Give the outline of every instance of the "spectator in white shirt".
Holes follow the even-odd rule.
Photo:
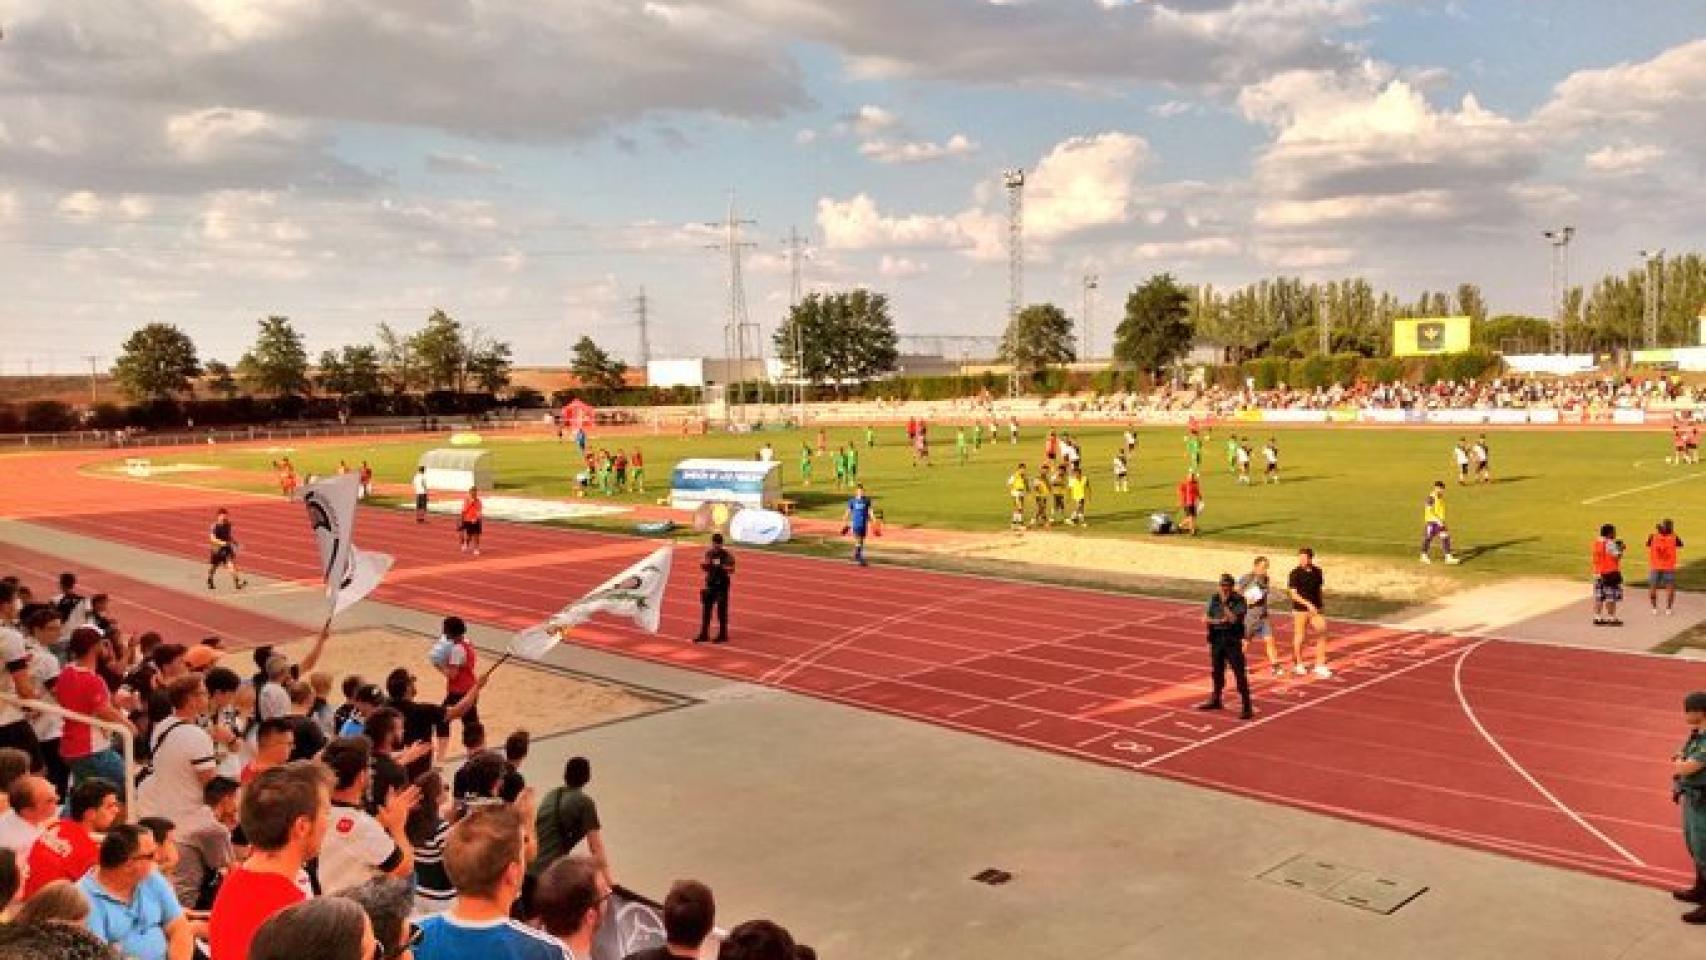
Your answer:
[[[392,792],[375,817],[362,809],[370,777],[371,745],[365,736],[336,739],[323,750],[320,761],[332,770],[334,779],[331,797],[331,823],[320,851],[319,874],[321,890],[339,890],[359,885],[377,875],[408,877],[413,874],[413,849],[406,832],[407,815],[420,797],[419,787],[411,786]]]
[[[8,625],[18,618],[20,607],[16,584],[0,581],[0,694],[10,694],[22,699],[35,699],[38,692],[30,670],[30,659],[23,635]],[[12,747],[23,751],[31,757],[32,769],[43,769],[41,750],[32,726],[19,707],[0,702],[0,747]]]
[[[170,876],[178,901],[185,909],[210,910],[224,871],[237,862],[231,832],[238,819],[238,782],[225,777],[216,777],[204,787],[203,804],[176,825],[179,859]]]
[[[155,727],[151,735],[151,773],[140,781],[137,790],[137,804],[141,816],[156,816],[177,822],[189,817],[202,803],[204,786],[217,774],[213,738],[197,723],[210,702],[202,677],[191,674],[172,680],[165,691],[173,713]]]
[[[0,847],[13,851],[20,862],[24,861],[31,847],[44,828],[57,818],[60,794],[44,776],[26,775],[17,779],[8,791],[9,810],[0,817]]]

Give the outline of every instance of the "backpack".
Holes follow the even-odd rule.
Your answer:
[[[154,758],[168,737],[179,728],[190,725],[188,721],[179,720],[176,724],[159,732],[150,745],[149,760],[138,766],[134,781],[134,786],[139,789],[143,783],[154,771]]]

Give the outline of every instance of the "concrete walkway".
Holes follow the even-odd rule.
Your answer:
[[[1644,584],[1628,586],[1619,613],[1625,624],[1621,627],[1596,626],[1592,622],[1592,603],[1588,583],[1537,578],[1505,581],[1460,592],[1434,602],[1401,612],[1387,622],[1394,627],[1507,638],[1574,646],[1627,651],[1646,651],[1706,619],[1706,594],[1677,593],[1674,615],[1652,615]]]
[[[802,697],[579,648],[566,648],[551,657],[558,666],[690,697],[694,705],[541,742],[524,770],[532,784],[548,788],[571,754],[591,757],[597,797],[618,882],[656,895],[678,877],[694,876],[714,886],[724,926],[755,916],[775,917],[829,958],[1218,958],[1506,958],[1522,955],[1640,960],[1706,955],[1706,933],[1677,923],[1678,908],[1660,891],[1555,869],[1121,771]],[[1428,890],[1393,915],[1380,915],[1256,878],[1300,854],[1422,883]],[[0,539],[192,593],[200,587],[201,566],[26,523],[0,523]],[[318,606],[286,583],[219,598],[314,628]],[[340,626],[394,626],[431,634],[439,614],[364,602]],[[970,878],[987,867],[1008,871],[1012,882],[990,887]],[[474,640],[488,650],[502,649],[505,635],[475,627]]]

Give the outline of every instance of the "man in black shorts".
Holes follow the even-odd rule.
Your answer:
[[[227,509],[221,508],[216,512],[216,522],[211,528],[209,536],[211,549],[207,579],[207,585],[210,590],[215,588],[214,576],[221,566],[227,567],[230,571],[235,589],[242,589],[247,583],[241,578],[236,560],[238,545],[234,538],[232,527]]]
[[[1311,672],[1304,664],[1304,647],[1308,636],[1312,631],[1316,637],[1313,676],[1323,679],[1331,678],[1333,674],[1327,664],[1327,622],[1323,612],[1324,607],[1323,596],[1324,576],[1320,568],[1314,564],[1314,555],[1311,548],[1305,547],[1299,550],[1299,561],[1288,577],[1288,593],[1294,608],[1293,673],[1301,677]]]

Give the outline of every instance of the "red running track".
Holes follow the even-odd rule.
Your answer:
[[[1335,632],[1335,677],[1329,681],[1256,678],[1259,719],[1248,723],[1191,709],[1206,693],[1206,650],[1194,605],[991,579],[743,551],[734,599],[734,644],[720,649],[685,642],[697,629],[697,606],[689,556],[665,605],[661,636],[603,622],[578,634],[586,646],[877,710],[1023,745],[1536,861],[1654,885],[1686,882],[1690,875],[1668,791],[1668,759],[1681,740],[1680,700],[1689,689],[1706,687],[1706,665],[1667,658],[1398,632],[1368,625],[1340,625]],[[459,555],[447,518],[417,526],[404,511],[364,510],[357,537],[365,548],[394,554],[398,563],[376,599],[512,628],[534,623],[656,545],[651,541],[489,521],[484,557]],[[78,476],[67,468],[77,458],[42,458],[35,467],[54,469],[36,518],[57,527],[172,555],[201,556],[212,504],[230,502],[245,562],[257,573],[316,584],[316,565],[299,508],[279,500]]]

